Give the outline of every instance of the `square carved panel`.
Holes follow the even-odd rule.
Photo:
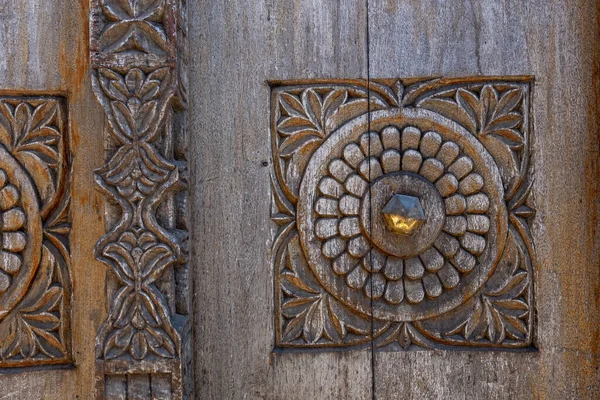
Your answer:
[[[70,340],[69,329],[71,285],[69,268],[70,256],[69,242],[70,224],[70,167],[66,102],[63,98],[51,96],[0,96],[0,326],[0,367],[21,367],[70,362]]]
[[[475,77],[447,79],[413,79],[275,82],[271,85],[272,207],[273,232],[272,267],[274,272],[276,347],[297,348],[358,348],[373,343],[376,348],[401,349],[478,347],[487,348],[526,348],[532,346],[534,249],[528,223],[535,214],[529,198],[531,187],[530,135],[531,77]]]

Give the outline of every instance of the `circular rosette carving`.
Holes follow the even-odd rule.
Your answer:
[[[0,319],[10,312],[26,292],[39,264],[41,252],[42,230],[40,213],[35,189],[30,177],[21,166],[6,149],[0,145],[0,291]]]
[[[421,109],[396,109],[372,112],[370,124],[365,116],[353,120],[332,134],[312,156],[301,185],[298,207],[298,223],[301,239],[312,270],[327,291],[355,310],[380,319],[396,321],[412,321],[432,317],[451,310],[473,295],[485,282],[494,269],[505,242],[507,227],[507,215],[501,178],[495,162],[479,141],[463,128],[437,114]],[[408,224],[409,229],[397,231],[390,227],[390,220]]]

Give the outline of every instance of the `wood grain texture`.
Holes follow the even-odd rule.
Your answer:
[[[198,399],[291,399],[371,399],[371,360],[368,350],[352,352],[272,352],[274,345],[273,271],[269,270],[271,240],[269,168],[269,80],[282,79],[497,75],[535,75],[533,114],[536,217],[533,230],[538,259],[536,295],[538,352],[377,352],[374,365],[377,399],[491,398],[530,399],[596,398],[599,392],[600,294],[600,264],[598,180],[600,101],[600,11],[596,0],[473,0],[469,2],[369,0],[370,47],[367,53],[366,1],[269,0],[220,2],[201,0],[190,2],[191,88],[190,165],[191,170],[192,260],[195,284],[195,384]],[[93,186],[93,170],[103,165],[103,112],[94,100],[88,75],[88,0],[0,0],[0,89],[13,93],[40,92],[65,95],[69,100],[73,156],[73,216],[72,239],[73,317],[73,352],[75,368],[0,373],[0,399],[90,399],[94,388],[94,335],[104,317],[104,266],[93,258],[93,246],[104,231],[102,197]],[[121,393],[126,382],[114,381],[114,390]],[[370,52],[370,75],[366,69]]]
[[[380,0],[370,2],[369,17],[370,33],[370,74],[372,78],[395,76],[533,75],[535,79],[533,107],[534,129],[533,161],[535,182],[533,192],[537,214],[532,228],[538,257],[536,296],[537,316],[537,352],[521,353],[508,352],[488,353],[437,352],[377,353],[375,360],[376,397],[380,399],[427,399],[450,398],[530,399],[597,398],[600,384],[598,343],[600,316],[598,312],[599,271],[598,212],[598,124],[599,118],[598,65],[600,52],[598,24],[599,10],[596,1],[478,1],[453,3],[437,1],[405,2]]]
[[[73,326],[72,330],[74,367],[55,369],[4,371],[0,376],[0,399],[77,399],[89,399],[93,392],[94,350],[93,335],[103,318],[104,308],[103,284],[105,268],[93,258],[94,241],[103,234],[100,205],[101,197],[91,185],[93,178],[92,171],[103,163],[103,153],[97,150],[103,147],[102,131],[103,117],[101,109],[95,102],[88,77],[88,0],[74,1],[10,1],[0,1],[0,46],[3,50],[0,56],[0,89],[13,94],[30,93],[43,93],[65,96],[68,100],[73,160],[71,258],[74,302],[72,310]]]
[[[269,270],[271,240],[270,191],[269,89],[266,80],[301,78],[366,77],[366,2],[348,1],[255,1],[250,7],[245,0],[226,2],[203,1],[191,3],[190,34],[192,52],[191,71],[191,168],[190,208],[193,214],[191,235],[196,294],[195,300],[196,390],[198,399],[322,399],[335,398],[366,399],[371,397],[370,355],[368,350],[349,353],[271,353],[274,346],[273,271]]]

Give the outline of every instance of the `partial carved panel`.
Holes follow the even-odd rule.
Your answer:
[[[70,179],[71,173],[66,102],[63,98],[52,96],[0,96],[0,352],[0,367],[22,367],[69,363],[71,359],[70,316],[70,300],[71,296],[69,235],[71,226],[70,205]]]
[[[413,80],[282,82],[273,83],[271,102],[271,137],[273,160],[272,218],[276,227],[272,250],[275,281],[277,347],[311,348],[364,346],[373,341],[375,346],[396,349],[466,347],[521,348],[532,346],[533,314],[533,267],[534,251],[528,223],[534,212],[530,204],[530,81],[528,77]]]
[[[187,122],[187,87],[186,6],[183,0],[136,1],[132,0],[93,0],[92,5],[91,48],[94,71],[92,76],[93,88],[100,103],[106,112],[109,129],[107,133],[107,164],[96,172],[96,182],[108,198],[105,214],[107,233],[96,245],[96,257],[111,267],[107,277],[107,302],[108,316],[98,332],[96,343],[98,398],[181,398],[191,395],[191,327],[189,319],[191,312],[191,293],[187,260],[186,189],[187,175],[185,155]]]

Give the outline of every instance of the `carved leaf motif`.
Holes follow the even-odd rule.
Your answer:
[[[533,181],[523,182],[515,187],[513,195],[508,198],[509,208],[511,214],[510,219],[511,223],[515,226],[526,243],[532,243],[531,236],[528,222],[527,221],[535,215],[535,210],[527,204],[533,185]]]
[[[329,91],[324,98],[313,89],[306,89],[299,96],[285,92],[280,93],[279,100],[282,117],[277,125],[278,132],[284,137],[279,147],[281,157],[289,157],[310,143],[323,141],[327,134],[326,130],[328,119],[348,100],[348,92],[344,89],[336,89]]]
[[[403,84],[400,80],[397,80],[392,86],[392,90],[395,96],[397,106],[403,104],[405,88]]]
[[[23,307],[16,311],[11,320],[8,336],[0,339],[0,350],[3,361],[18,356],[24,359],[34,359],[40,353],[45,357],[50,359],[61,358],[65,356],[67,351],[61,334],[62,322],[60,318],[61,308],[64,298],[64,288],[56,283],[55,276],[57,265],[56,259],[52,253],[44,247],[42,260],[39,275],[44,280],[42,285],[34,293],[40,293],[38,298],[32,301],[26,300]]]
[[[126,286],[120,293],[114,301],[115,317],[113,324],[115,330],[108,340],[104,352],[104,358],[109,359],[117,358],[127,352],[135,359],[140,360],[145,358],[149,351],[160,357],[171,358],[175,356],[175,348],[174,341],[167,332],[171,326],[168,317],[167,307],[163,304],[165,300],[150,287],[162,274],[165,268],[172,264],[175,260],[173,253],[169,247],[157,241],[155,235],[149,232],[143,232],[139,236],[129,230],[120,235],[118,242],[110,243],[105,247],[104,255],[115,262],[117,275]],[[133,286],[140,287],[134,291]]]
[[[423,338],[422,335],[415,328],[411,323],[406,322],[402,324],[398,334],[397,341],[404,350],[408,350],[413,345],[424,348],[428,348],[430,347]]]
[[[285,229],[285,226],[289,225],[295,218],[294,212],[294,208],[276,182],[276,177],[271,177],[271,188],[273,195],[273,203],[274,208],[271,217],[272,221],[283,227],[277,236],[276,239],[280,238]]]
[[[107,103],[113,121],[113,125],[119,138],[125,143],[132,143],[143,139],[152,140],[162,117],[159,100],[165,93],[168,87],[168,68],[162,68],[154,71],[147,75],[140,68],[131,68],[125,76],[108,69],[100,69],[98,75],[98,83],[103,93],[108,99]]]
[[[303,336],[305,341],[309,343],[315,343],[322,337],[324,329],[324,320],[325,316],[323,304],[325,300],[321,297],[320,299],[312,303],[307,312],[306,317],[305,323],[303,329]]]
[[[358,343],[369,339],[371,330],[368,318],[362,320],[350,317],[340,310],[344,307],[328,294],[321,294],[316,296],[287,300],[282,306],[283,315],[287,318],[282,335],[282,343],[291,343],[299,339],[305,344],[312,344],[343,343],[347,341]],[[381,324],[376,324],[377,331],[381,330]]]
[[[277,107],[277,119],[274,127],[276,131],[277,139],[275,145],[280,165],[276,170],[276,178],[289,202],[295,203],[301,176],[310,157],[306,157],[313,153],[328,135],[349,119],[365,113],[367,109],[367,90],[361,91],[354,89],[352,98],[350,89],[343,86],[325,89],[310,88],[299,91],[281,91],[274,97]]]
[[[291,342],[299,338],[302,333],[302,330],[305,323],[306,315],[309,309],[306,309],[299,314],[295,316],[292,320],[288,322],[283,333],[283,337],[282,338],[283,342]]]
[[[332,305],[332,301],[328,301],[327,310],[329,318],[338,335],[343,339],[345,339],[348,333],[348,331],[345,323],[336,313]]]
[[[144,143],[125,145],[120,148],[102,171],[101,175],[108,184],[115,186],[120,195],[128,199],[133,200],[147,196],[156,191],[158,186],[169,180],[171,174],[176,174],[176,166],[168,162],[160,156],[155,148]]]
[[[98,77],[100,86],[106,96],[112,100],[117,100],[126,103],[128,99],[129,95],[129,91],[126,87],[123,76],[120,74],[109,69],[102,68],[98,70]]]
[[[331,91],[327,94],[323,102],[323,117],[322,124],[325,128],[327,125],[328,119],[340,109],[348,100],[348,90],[339,88]]]
[[[323,303],[325,298],[322,295],[304,302],[305,301],[296,301],[296,304],[286,303],[285,308],[290,308],[293,306],[299,306],[303,309],[299,314],[295,315],[291,321],[289,321],[283,334],[283,341],[292,341],[299,338],[302,335],[304,341],[308,343],[315,343],[323,336],[324,330],[324,320],[325,316]]]
[[[116,329],[109,338],[104,351],[105,359],[114,359],[127,352],[135,359],[140,360],[146,358],[148,350],[161,358],[172,358],[176,355],[174,342],[163,328],[166,323],[159,314],[153,302],[146,293],[131,292],[124,302],[117,320],[114,324]]]
[[[283,318],[281,339],[283,343],[293,343],[300,340],[305,344],[319,344],[342,343],[347,341],[356,343],[367,340],[370,336],[371,330],[371,323],[368,317],[359,317],[347,309],[333,297],[323,291],[310,271],[298,242],[297,232],[293,233],[281,258],[283,271],[280,276],[283,295],[281,302],[281,310]],[[379,322],[375,326],[378,331],[382,328]]]
[[[483,296],[477,301],[475,310],[469,320],[447,334],[450,335],[460,334],[467,340],[477,340],[486,339],[495,344],[502,343],[508,335],[509,339],[524,341],[528,333],[528,328],[525,319],[529,311],[528,305],[523,300],[494,300],[487,296]]]
[[[503,93],[499,100],[497,90],[491,85],[485,85],[482,89],[479,97],[471,91],[463,88],[457,90],[455,99],[457,103],[470,120],[477,136],[480,137],[492,135],[500,139],[512,149],[515,150],[521,149],[524,144],[524,139],[521,133],[516,129],[523,121],[523,117],[517,109],[521,102],[522,98],[522,90],[518,89],[512,89]]]
[[[413,322],[393,322],[395,323],[390,323],[382,329],[374,332],[374,347],[379,348],[391,345],[399,345],[400,349],[406,351],[418,348],[425,349],[432,348],[432,344],[415,325]]]
[[[499,101],[497,92],[492,86],[486,85],[483,90],[481,96],[484,97],[484,109],[486,112],[486,118],[482,124],[481,135],[494,135],[502,139],[514,150],[520,149],[524,144],[524,140],[519,131],[515,129],[522,123],[523,118],[519,111],[514,111],[521,101],[522,93],[520,89],[514,89],[504,93]]]
[[[522,177],[528,161],[522,157],[526,141],[526,127],[524,127],[523,104],[525,89],[519,85],[502,86],[502,91],[493,84],[486,84],[481,87],[466,87],[434,93],[423,98],[418,102],[418,106],[432,110],[457,122],[463,126],[479,139],[494,158],[500,171],[504,178],[504,185],[507,192],[512,193]]]
[[[62,118],[57,100],[49,98],[42,101],[12,101],[8,100],[0,101],[0,141],[23,165],[30,172],[44,202],[49,202],[56,192],[58,183],[55,169],[59,166],[62,149],[61,134],[63,127]]]
[[[311,288],[306,284],[298,276],[288,273],[282,274],[284,281],[284,287],[290,288],[290,287],[294,287],[303,291],[314,294],[318,294],[319,292]],[[297,292],[293,289],[289,289],[290,293]],[[288,285],[287,283],[291,284],[291,286]]]
[[[517,294],[521,294],[526,287],[528,283],[527,279],[529,275],[525,272],[519,272],[513,276],[498,290],[494,291],[490,291],[489,294],[493,296],[500,296],[505,294],[511,291],[516,288]]]

